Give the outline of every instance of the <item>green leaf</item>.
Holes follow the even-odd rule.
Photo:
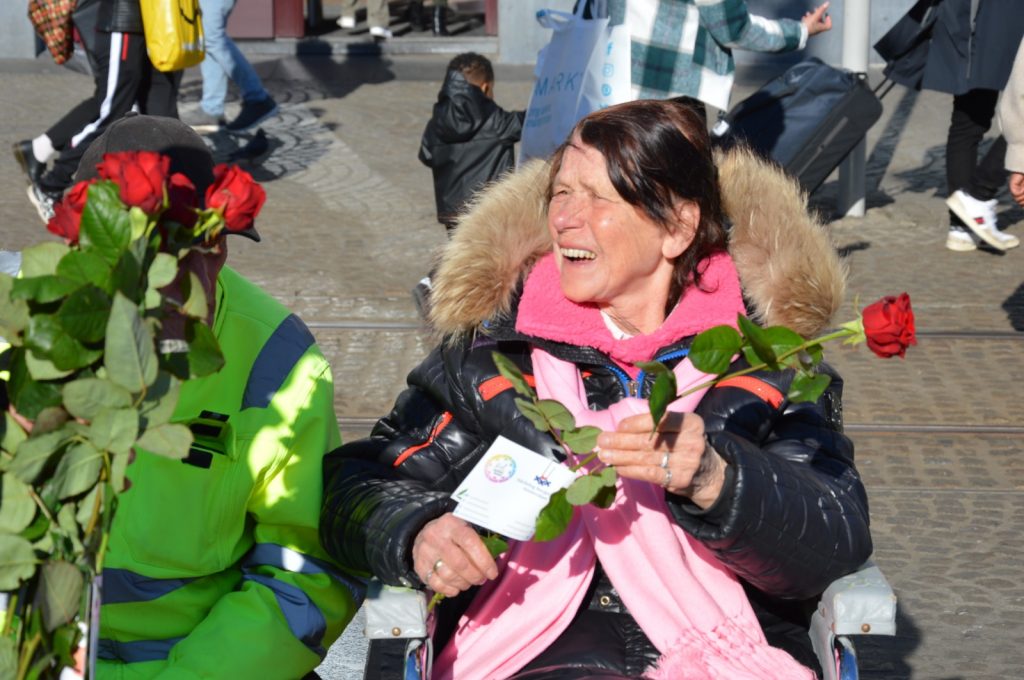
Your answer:
[[[7,468],[8,472],[14,474],[25,483],[32,484],[36,479],[48,462],[57,452],[66,440],[67,434],[65,430],[58,431],[30,437],[21,443]]]
[[[142,291],[142,269],[138,257],[128,249],[113,268],[111,279],[112,285],[115,292],[120,292],[133,301],[137,299]]]
[[[148,284],[149,288],[156,289],[164,287],[172,283],[178,272],[178,260],[174,256],[167,253],[157,253],[147,272]]]
[[[92,252],[73,250],[62,258],[56,269],[56,274],[66,280],[73,281],[79,284],[91,284],[101,289],[108,294],[112,292],[111,274],[113,269],[103,258]]]
[[[772,370],[779,370],[777,358],[764,329],[757,325],[741,314],[738,318],[738,325],[745,338],[744,353],[749,362],[752,356],[756,357],[756,361],[750,361],[754,364],[763,362]]]
[[[186,457],[193,440],[192,434],[186,425],[176,424],[166,424],[147,429],[137,441],[137,446],[152,453],[174,459],[182,459]]]
[[[131,237],[133,241],[140,239],[145,235],[149,222],[149,217],[142,209],[137,206],[131,206],[129,209],[129,220]]]
[[[119,493],[125,490],[126,486],[126,472],[131,460],[130,454],[115,454],[111,461],[109,486],[112,487],[114,493]]]
[[[2,439],[0,439],[0,447],[3,451],[11,453],[15,452],[20,444],[27,438],[27,433],[8,411],[4,411],[4,429]]]
[[[500,536],[493,534],[489,534],[482,537],[481,538],[489,553],[492,557],[496,558],[509,549],[508,542]]]
[[[37,507],[31,496],[30,487],[12,474],[3,474],[2,479],[2,496],[0,496],[0,534],[18,534],[30,525],[35,516]]]
[[[118,188],[112,181],[96,182],[88,188],[88,199],[83,212],[80,225],[80,240],[82,247],[93,251],[110,264],[116,263],[129,244],[131,236],[128,212],[120,201]]]
[[[600,477],[588,474],[576,478],[566,489],[566,499],[570,505],[580,506],[589,504],[594,498],[599,490],[605,487]]]
[[[196,319],[205,320],[208,315],[208,305],[206,293],[197,275],[193,272],[188,272],[189,284],[187,297],[180,310],[185,314]]]
[[[44,276],[54,274],[60,261],[70,250],[69,246],[60,242],[48,241],[28,247],[22,251],[21,273],[24,278]]]
[[[573,506],[566,500],[566,490],[562,489],[553,493],[547,504],[540,512],[536,521],[534,535],[532,540],[541,542],[552,540],[563,534],[571,522],[574,510]]]
[[[26,351],[23,347],[12,352],[10,367],[10,377],[8,383],[8,394],[17,411],[27,419],[32,420],[44,409],[51,406],[58,406],[61,402],[61,393],[58,385],[46,382],[37,382],[32,378],[27,366]]]
[[[604,487],[615,487],[617,482],[618,476],[616,469],[612,466],[606,466],[599,471],[598,476]]]
[[[95,286],[89,284],[75,291],[62,303],[56,314],[56,319],[66,332],[79,341],[88,342],[96,342],[102,339],[105,331],[108,313],[111,302],[107,294]]]
[[[614,485],[610,487],[604,487],[598,490],[591,502],[593,506],[603,509],[608,509],[615,501],[617,493],[617,489]]]
[[[139,414],[141,418],[140,428],[145,429],[161,425],[170,421],[177,405],[181,385],[181,381],[168,373],[161,371],[151,387],[147,391],[146,399],[142,402]]]
[[[80,286],[80,282],[70,280],[54,275],[16,279],[12,285],[11,298],[17,300],[32,300],[38,303],[48,303],[61,299]]]
[[[155,380],[158,366],[154,345],[154,339],[148,327],[143,323],[135,304],[119,293],[115,293],[107,327],[104,363],[109,379],[133,393],[140,393]]]
[[[62,500],[83,493],[95,485],[98,480],[103,463],[102,452],[95,447],[91,442],[86,441],[72,444],[61,458],[54,473],[53,478],[58,498]]]
[[[117,453],[128,453],[138,436],[139,416],[136,410],[131,408],[119,409],[108,409],[100,410],[90,426],[90,439],[97,448],[111,451]]]
[[[217,340],[211,328],[203,321],[196,319],[190,319],[186,324],[186,340],[189,344],[188,358],[190,377],[201,377],[215,373],[223,367],[225,360]]]
[[[76,503],[76,510],[75,521],[83,527],[83,534],[85,529],[92,517],[97,499],[97,495],[102,493],[103,485],[97,484],[84,496]]]
[[[107,380],[96,378],[82,378],[63,385],[64,406],[73,416],[86,420],[93,420],[101,410],[107,408],[121,408],[129,406],[132,402],[132,396],[126,389]]]
[[[537,408],[544,416],[552,426],[560,431],[570,430],[575,428],[575,419],[568,409],[559,402],[555,400],[546,399],[540,400],[536,403]]]
[[[548,423],[544,416],[533,401],[517,397],[515,403],[519,411],[533,423],[534,427],[540,431],[545,432],[549,431]]]
[[[807,402],[813,402],[818,400],[830,383],[831,378],[826,374],[809,374],[800,372],[796,375],[791,384],[788,392],[787,397],[792,403]]]
[[[40,435],[58,430],[68,422],[69,418],[68,412],[63,408],[59,406],[52,406],[42,409],[35,419],[32,430],[33,434]]]
[[[0,637],[0,677],[5,678],[15,678],[17,674],[18,661],[16,644],[14,639],[10,637]]]
[[[535,395],[533,388],[531,387],[522,373],[512,360],[498,352],[491,353],[494,362],[500,374],[509,381],[516,392],[525,397],[532,399]]]
[[[585,426],[561,432],[563,442],[569,447],[572,452],[578,455],[584,455],[590,453],[596,446],[597,438],[601,432],[599,428],[592,426]]]
[[[77,650],[78,644],[81,634],[77,625],[73,622],[59,627],[53,633],[52,648],[57,658],[57,664],[64,667],[75,666],[73,655]]]
[[[792,330],[784,326],[773,326],[764,329],[764,337],[767,342],[772,348],[776,356],[778,356],[797,348],[805,342],[804,338]]]
[[[29,306],[24,300],[13,300],[10,295],[15,282],[14,278],[5,274],[0,274],[0,337],[6,338],[8,342],[15,341],[18,333],[26,327],[29,321]]]
[[[25,335],[25,345],[34,351],[37,359],[48,359],[58,371],[68,371],[86,366],[97,360],[102,352],[87,348],[68,334],[53,315],[40,314],[32,317]],[[46,378],[39,378],[33,375],[37,380]]]
[[[64,561],[50,561],[43,565],[41,572],[40,586],[36,593],[36,603],[42,610],[44,625],[47,632],[51,632],[63,624],[68,622],[79,612],[84,582],[81,571],[73,565]]]
[[[33,380],[39,381],[54,380],[59,379],[71,374],[74,370],[61,370],[56,367],[53,362],[48,359],[40,357],[34,350],[28,350],[24,356],[25,364]]]
[[[82,532],[75,518],[75,507],[74,503],[64,503],[60,508],[57,514],[57,519],[59,532],[63,539],[71,544],[70,549],[70,555],[80,555],[84,551],[84,547],[81,541]]]
[[[673,372],[659,374],[652,386],[648,401],[649,407],[653,421],[652,435],[656,430],[664,415],[668,407],[677,397],[677,383]]]
[[[0,591],[12,591],[18,588],[21,581],[29,578],[34,574],[36,562],[33,548],[30,542],[20,536],[0,534]]]
[[[734,356],[738,354],[742,345],[742,339],[739,333],[735,328],[725,325],[713,327],[702,332],[695,337],[690,347],[688,357],[694,367],[705,373],[716,375],[721,375],[727,371]]]

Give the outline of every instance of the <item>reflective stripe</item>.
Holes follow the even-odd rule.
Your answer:
[[[147,577],[125,569],[109,568],[104,568],[102,572],[102,601],[104,605],[113,604],[151,601],[183,587],[197,579],[193,578],[159,579]]]
[[[133,663],[162,660],[166,659],[174,646],[185,637],[172,638],[155,640],[143,640],[128,642],[118,641],[107,639],[98,639],[97,657],[104,660],[121,661],[127,663]]]
[[[293,314],[285,318],[262,347],[252,367],[243,396],[241,411],[251,407],[264,408],[268,406],[296,363],[314,342],[314,338],[303,322]]]
[[[268,543],[262,543],[254,546],[243,561],[242,566],[246,571],[261,566],[268,566],[294,573],[309,574],[325,574],[348,588],[358,607],[365,595],[365,586],[361,583],[346,576],[328,563],[324,561],[280,545]]]
[[[327,655],[321,643],[326,630],[326,621],[321,611],[305,592],[297,587],[269,576],[246,573],[243,578],[260,584],[271,590],[277,599],[278,605],[293,635],[322,659]]]

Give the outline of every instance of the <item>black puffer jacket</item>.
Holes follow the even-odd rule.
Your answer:
[[[524,112],[506,112],[477,87],[469,83],[460,71],[448,71],[422,138],[419,159],[432,169],[437,213],[439,222],[450,224],[466,203],[481,187],[514,167],[514,145],[521,137]]]
[[[411,566],[412,541],[425,523],[452,509],[449,495],[499,434],[556,459],[562,455],[554,442],[518,413],[513,392],[497,373],[490,355],[496,349],[529,373],[531,344],[579,365],[592,407],[602,408],[625,397],[627,388],[609,359],[598,350],[525,337],[515,331],[519,277],[537,254],[551,247],[543,225],[544,166],[530,166],[488,191],[451,240],[436,277],[432,321],[449,338],[412,372],[391,413],[377,424],[370,438],[345,445],[325,458],[325,504],[321,519],[321,542],[341,565],[355,572],[372,573],[388,583],[422,586]],[[716,387],[698,405],[712,445],[729,464],[723,492],[716,504],[704,512],[682,497],[667,496],[677,522],[755,590],[752,598],[774,603],[817,596],[832,581],[858,568],[871,553],[866,495],[853,463],[853,445],[841,432],[841,381],[836,377],[829,392],[817,404],[791,404],[784,398],[791,375],[761,372],[753,386]],[[766,323],[783,323],[808,336],[822,329],[841,299],[844,271],[819,226],[809,219],[797,188],[777,172],[743,151],[733,151],[719,162],[726,211],[735,218],[730,249],[755,316]],[[692,338],[684,338],[658,352],[658,358],[674,366]]]

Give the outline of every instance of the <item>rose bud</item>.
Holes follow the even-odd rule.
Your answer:
[[[120,198],[125,205],[138,207],[150,215],[157,213],[163,206],[165,185],[169,176],[170,158],[153,151],[130,151],[108,154],[104,154],[102,162],[96,166],[100,177],[113,181],[118,185]]]
[[[907,348],[916,344],[914,315],[911,307],[909,295],[904,292],[897,297],[887,296],[865,308],[862,314],[864,331],[869,349],[882,358],[888,358],[896,355],[903,357]]]
[[[62,238],[69,244],[78,243],[81,219],[88,196],[88,188],[95,180],[87,180],[75,184],[66,194],[61,201],[54,205],[54,215],[48,222],[46,227],[48,231]]]
[[[187,228],[193,227],[198,218],[198,196],[195,185],[184,175],[180,173],[173,173],[168,180],[168,188],[169,206],[162,216],[163,220],[173,221]]]
[[[214,182],[206,191],[206,207],[217,211],[223,216],[227,230],[234,232],[243,232],[252,228],[256,217],[261,209],[266,198],[265,190],[248,173],[237,166],[221,164],[214,167]]]

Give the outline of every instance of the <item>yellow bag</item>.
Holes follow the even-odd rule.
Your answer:
[[[205,54],[205,44],[199,5],[199,0],[140,0],[141,9],[146,45],[150,60],[156,69],[164,72],[180,70],[201,63]]]

